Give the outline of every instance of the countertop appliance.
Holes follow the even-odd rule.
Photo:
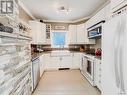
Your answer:
[[[84,54],[82,58],[81,68],[81,72],[91,84],[93,86],[95,86],[95,82],[94,75],[95,75],[94,72],[95,68],[94,64],[95,66],[94,61],[94,56],[90,55]]]
[[[40,79],[40,72],[39,61],[39,57],[36,58],[32,60],[32,71],[33,85],[33,91],[35,89]]]
[[[122,9],[118,12],[118,15],[117,15],[103,25],[103,29],[102,48],[102,82],[102,95],[127,95],[127,43],[126,45],[127,37],[127,7],[126,10]]]

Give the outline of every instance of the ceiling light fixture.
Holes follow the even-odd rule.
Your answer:
[[[62,13],[67,14],[71,11],[69,8],[68,4],[67,4],[61,0],[59,0],[59,4],[57,8],[58,13]]]
[[[68,7],[62,6],[58,8],[58,12],[63,13],[69,13],[70,11]]]

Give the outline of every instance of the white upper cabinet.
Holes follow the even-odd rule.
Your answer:
[[[77,44],[85,44],[85,27],[84,23],[82,24],[77,25]]]
[[[46,42],[46,25],[43,23],[41,23],[37,21],[30,21],[29,23],[31,27],[32,35],[31,33],[32,39],[32,43],[37,44],[42,44]]]
[[[69,25],[68,38],[69,45],[70,44],[76,44],[77,40],[76,41],[77,37],[76,34],[77,36],[77,25]]]
[[[107,5],[98,12],[91,18],[86,22],[87,24],[86,28],[87,27],[88,28],[94,25],[99,22],[104,20],[107,21],[110,17],[110,8],[111,4],[109,4]]]
[[[110,19],[111,15],[111,3],[108,4],[108,5],[104,7],[105,11],[105,20],[108,21]]]
[[[95,15],[90,19],[87,21],[87,28],[91,27],[92,26],[101,21],[106,19],[105,14],[105,8],[104,8],[101,10]]]
[[[125,0],[111,0],[111,9],[113,9],[119,6],[122,2],[127,1]]]
[[[95,44],[95,40],[92,40],[88,39],[88,35],[87,37],[88,33],[87,30],[86,23],[82,23],[84,24],[74,25],[69,25],[68,39],[70,45],[71,44]]]
[[[84,25],[85,26],[84,29],[85,35],[84,36],[85,40],[85,44],[96,44],[95,41],[95,39],[89,39],[88,37],[87,24],[86,22]]]

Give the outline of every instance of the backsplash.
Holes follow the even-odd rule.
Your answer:
[[[96,51],[97,49],[102,47],[101,44],[102,46],[101,41],[103,39],[96,39],[96,44],[94,45],[90,45],[90,48],[94,48]]]

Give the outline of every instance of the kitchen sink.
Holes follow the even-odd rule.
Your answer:
[[[66,50],[55,50],[51,52],[51,56],[59,56],[57,57],[62,56],[70,56],[70,51]]]

